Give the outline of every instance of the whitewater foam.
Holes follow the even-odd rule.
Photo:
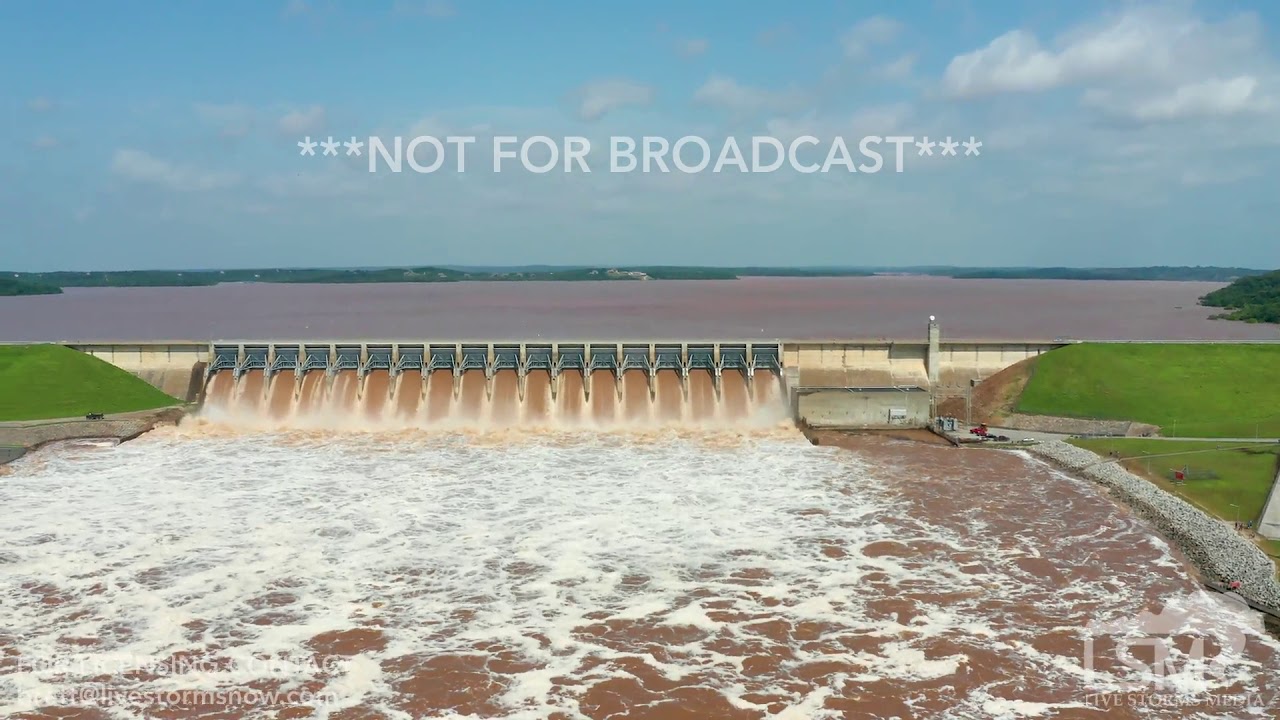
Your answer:
[[[1095,517],[1096,492],[1083,483],[1043,484],[1053,475],[1024,462],[1026,492],[996,499],[981,491],[985,471],[959,465],[928,474],[889,453],[871,457],[810,445],[794,431],[579,433],[519,430],[501,434],[273,432],[199,423],[160,430],[121,446],[42,452],[20,460],[0,486],[6,625],[0,651],[53,666],[77,656],[163,660],[179,653],[234,664],[237,673],[199,671],[115,678],[130,689],[211,689],[279,683],[339,696],[340,704],[315,707],[320,719],[354,706],[389,715],[598,718],[674,698],[708,716],[837,717],[856,700],[884,715],[942,707],[961,713],[1028,717],[1075,705],[1088,683],[1109,688],[1109,676],[1089,680],[1078,671],[1077,647],[1053,639],[1096,615],[1132,615],[1145,589],[1187,593],[1170,569],[1146,563],[1170,557],[1141,524],[1119,517],[1101,537],[1080,516]],[[94,675],[36,670],[0,674],[0,715],[34,710],[27,693],[87,683]],[[1040,677],[1035,689],[1009,683],[1025,674]],[[1069,564],[1074,557],[1101,565],[1086,572]],[[1122,561],[1101,559],[1116,546],[1129,552]],[[1257,684],[1257,666],[1232,679]],[[125,708],[120,717],[144,717],[144,708]],[[253,666],[251,658],[273,658],[278,666]]]

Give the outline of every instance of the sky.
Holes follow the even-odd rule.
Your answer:
[[[263,0],[152,1],[6,0],[0,6],[0,269],[17,271],[415,265],[813,265],[1110,266],[1167,265],[1280,266],[1280,5],[1270,0],[1154,3],[1111,0],[734,1],[613,3],[584,0],[526,3],[485,0]],[[634,138],[641,160],[646,136],[675,142],[688,135],[704,139],[709,156],[703,169],[698,144],[683,145],[684,172],[666,155],[667,172],[611,172],[611,137]],[[719,161],[731,139],[750,170],[752,137],[771,137],[785,150],[807,135],[777,171],[752,173]],[[440,139],[445,152],[434,172],[435,151],[425,142],[398,172],[369,146],[375,138],[389,150],[423,135]],[[518,154],[524,140],[542,134],[562,151],[531,144],[530,165],[556,160],[548,173],[530,172]],[[568,138],[586,138],[591,150],[566,173],[562,150]],[[510,136],[512,155],[494,172],[494,136]],[[461,167],[448,137],[468,137]],[[334,139],[334,154],[298,145]],[[850,162],[829,162],[838,145],[849,150]],[[905,138],[901,166],[888,137]],[[773,146],[764,145],[760,162],[771,165]]]

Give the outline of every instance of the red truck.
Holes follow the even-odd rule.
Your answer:
[[[1009,437],[1001,435],[993,435],[986,424],[982,423],[977,427],[970,429],[970,433],[983,440],[991,440],[1005,442],[1009,441]]]

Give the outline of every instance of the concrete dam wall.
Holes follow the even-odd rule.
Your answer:
[[[242,418],[258,417],[275,422],[353,417],[400,426],[478,422],[522,425],[544,423],[629,424],[685,422],[723,424],[796,420],[818,428],[886,428],[926,426],[937,401],[965,393],[971,384],[1023,360],[1062,346],[1063,342],[943,341],[938,325],[932,322],[921,341],[855,340],[799,341],[674,340],[529,342],[471,342],[447,340],[333,342],[329,341],[241,341],[71,344],[75,348],[126,369],[175,397]]]
[[[71,348],[87,353],[130,372],[171,396],[187,402],[198,402],[206,377],[211,345],[207,342],[185,341],[170,342],[67,344]]]

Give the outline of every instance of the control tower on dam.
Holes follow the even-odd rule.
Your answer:
[[[863,340],[811,340],[461,341],[452,339],[337,341],[320,340],[70,344],[75,348],[107,360],[188,401],[201,403],[207,411],[284,422],[352,417],[399,426],[468,423],[534,424],[573,421],[592,423],[737,423],[747,417],[768,424],[792,418],[814,427],[863,428],[925,426],[937,401],[966,393],[971,384],[1020,361],[1064,345],[1063,341],[943,341],[938,323],[930,321],[927,335],[919,341]]]

